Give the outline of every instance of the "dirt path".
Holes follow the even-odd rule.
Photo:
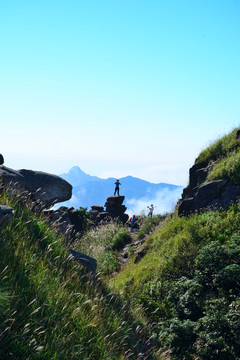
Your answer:
[[[118,255],[118,259],[122,268],[127,262],[128,261],[130,256],[134,254],[136,254],[140,247],[144,242],[144,239],[139,240],[137,239],[137,235],[138,231],[136,230],[131,231],[129,228],[129,232],[131,236],[130,242],[125,245],[123,249],[119,251]]]

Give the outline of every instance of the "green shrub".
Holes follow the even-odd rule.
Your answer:
[[[120,228],[116,234],[113,237],[111,248],[113,250],[119,250],[123,248],[126,243],[130,241],[131,237],[130,233],[129,232],[126,228]]]
[[[141,239],[152,232],[156,226],[158,226],[166,217],[166,215],[162,215],[158,214],[158,215],[149,216],[145,216],[142,221],[139,232],[138,231],[137,238],[140,239]]]
[[[93,257],[97,260],[98,266],[97,270],[101,272],[104,275],[108,275],[119,268],[119,262],[117,258],[117,250],[119,251],[129,241],[131,237],[129,232],[127,228],[123,226],[113,222],[105,225],[101,225],[98,227],[87,231],[77,244],[75,247],[76,250],[89,256]]]
[[[203,314],[204,290],[202,285],[198,283],[197,279],[188,279],[183,277],[176,282],[173,287],[169,292],[168,296],[168,300],[173,304],[173,307],[177,314],[179,319],[189,319],[195,321],[200,318]]]
[[[159,340],[161,345],[163,349],[171,349],[171,353],[179,359],[189,359],[193,358],[189,355],[193,352],[193,346],[196,339],[196,323],[189,320],[180,321],[179,319],[174,318],[164,323],[162,330],[159,335]]]
[[[103,253],[102,253],[99,258],[98,261],[99,261],[98,270],[102,275],[109,275],[111,274],[119,268],[119,263],[117,257],[117,252],[107,251]]]
[[[234,341],[233,332],[227,315],[229,307],[227,302],[223,299],[217,299],[206,302],[206,311],[205,316],[200,319],[198,323],[198,338],[195,346],[198,354],[202,359],[207,360],[213,360],[217,359],[224,360],[235,360],[240,355],[239,350],[237,345]]]

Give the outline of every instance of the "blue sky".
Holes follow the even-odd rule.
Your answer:
[[[188,182],[188,170],[201,150],[212,141],[240,125],[239,97],[240,93],[240,0],[168,0],[74,0],[8,1],[0,0],[0,90],[1,152],[5,158],[5,165],[15,169],[26,168],[46,171],[57,174],[66,172],[76,164],[89,174],[103,177],[132,175],[154,182],[165,182],[184,185]]]

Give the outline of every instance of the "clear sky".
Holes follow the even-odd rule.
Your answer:
[[[0,0],[0,88],[1,152],[5,158],[5,165],[17,169],[23,168],[47,171],[56,174],[67,172],[74,164],[91,175],[103,177],[122,177],[128,175],[136,176],[154,182],[166,182],[185,186],[188,180],[188,170],[201,150],[214,140],[240,125],[240,0],[31,0]]]

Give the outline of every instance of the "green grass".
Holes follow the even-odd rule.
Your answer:
[[[159,346],[162,352],[169,350],[174,354],[173,359],[182,359],[185,355],[187,359],[195,359],[196,355],[202,360],[215,359],[217,352],[226,352],[226,357],[221,355],[222,360],[234,359],[238,351],[238,340],[229,340],[228,336],[221,327],[226,319],[227,329],[229,329],[233,316],[231,307],[237,308],[240,301],[240,285],[238,281],[240,272],[240,239],[235,245],[232,236],[240,234],[240,202],[225,211],[209,211],[199,215],[195,214],[187,218],[183,217],[179,218],[175,214],[150,236],[143,246],[148,248],[147,254],[135,265],[133,256],[123,270],[112,279],[110,284],[114,290],[119,292],[129,303],[133,310],[148,324],[153,324],[154,332],[159,334]],[[202,285],[199,279],[199,271],[201,271],[200,255],[205,247],[204,258],[204,268],[209,275],[212,282],[211,288],[206,287],[206,279]],[[222,338],[222,344],[218,343],[213,339],[207,339],[208,326],[212,321],[216,322],[219,316],[218,338]],[[214,262],[213,258],[217,256],[219,248],[220,254],[224,251],[231,255],[227,258],[226,263],[219,258]],[[240,331],[240,325],[236,319],[234,325],[234,331]],[[183,318],[180,311],[182,307],[186,314]],[[204,353],[204,342],[209,350]],[[169,295],[175,291],[175,299]],[[218,309],[217,298],[222,305]],[[235,246],[235,255],[230,251]],[[198,317],[193,319],[191,311]],[[225,279],[222,284],[218,283],[221,279]],[[218,264],[222,264],[222,268],[218,268]],[[200,307],[199,314],[195,311]],[[198,350],[197,342],[201,343]],[[203,289],[199,296],[199,289]],[[213,329],[210,336],[214,336]],[[235,280],[231,283],[228,279]],[[228,284],[229,289],[223,284]],[[177,309],[175,304],[180,304]],[[214,310],[212,314],[211,306]]]
[[[146,236],[150,234],[156,227],[157,226],[162,223],[165,218],[167,217],[167,215],[163,215],[157,214],[159,215],[148,216],[144,216],[142,219],[141,225],[139,230],[137,236],[138,239],[142,239]]]
[[[216,179],[226,179],[238,184],[240,183],[240,151],[235,151],[231,153],[226,157],[222,158],[213,168],[210,172],[207,178],[207,182]]]
[[[218,161],[225,157],[230,153],[232,152],[240,149],[240,139],[237,139],[236,135],[239,128],[236,128],[229,134],[222,137],[208,146],[207,148],[200,153],[196,161],[196,163],[206,162],[208,163],[211,161]]]
[[[174,264],[177,258],[181,256],[184,263],[183,271],[187,273],[191,270],[191,264],[199,249],[204,244],[214,240],[225,242],[233,234],[239,232],[240,214],[240,204],[232,205],[229,210],[225,212],[220,211],[212,211],[206,212],[200,215],[193,215],[188,218],[183,217],[179,218],[176,214],[166,221],[160,232],[158,230],[150,236],[143,246],[148,248],[147,253],[139,263],[134,264],[134,257],[120,274],[116,276],[112,282],[115,288],[127,292],[131,289],[126,289],[125,284],[130,278],[134,278],[134,282],[133,287],[146,282],[148,278],[153,278],[161,273],[168,271],[170,277],[174,278],[174,274],[181,270],[181,263],[178,269]]]
[[[130,260],[117,275],[113,275],[119,268],[117,257],[119,251],[129,240],[129,229],[113,223],[88,231],[76,245],[76,250],[96,258],[101,277],[89,278],[83,273],[83,269],[70,259],[63,239],[47,226],[43,218],[34,216],[25,200],[1,195],[0,202],[14,207],[16,211],[13,220],[0,228],[0,358],[4,360],[41,360],[96,360],[137,360],[140,352],[146,351],[144,344],[151,334],[155,339],[156,345],[148,359],[175,360],[234,360],[240,358],[239,322],[240,300],[240,202],[226,208],[179,218],[176,212],[165,218],[159,216],[144,219],[137,238],[145,238],[143,246],[146,250],[145,256],[135,264],[133,249],[129,249]],[[207,180],[226,179],[239,183],[240,163],[239,156],[240,140],[236,138],[237,129],[218,140],[200,154],[196,162],[214,163]]]
[[[233,183],[240,184],[240,139],[237,138],[237,132],[240,128],[235,128],[230,134],[226,135],[214,142],[207,148],[203,151],[200,154],[196,161],[196,164],[204,162],[208,164],[211,163],[212,167],[205,182],[207,182],[218,179],[224,179],[232,181]]]
[[[0,339],[0,360],[19,359],[45,359],[82,359],[107,359],[111,360],[136,359],[138,352],[142,351],[144,344],[144,330],[133,317],[118,297],[109,292],[99,279],[92,280],[84,274],[81,268],[71,260],[67,252],[63,239],[47,226],[42,218],[37,217],[20,202],[2,194],[0,200],[2,204],[7,204],[14,207],[15,215],[9,224],[0,227],[0,249],[1,253],[0,274],[1,279],[0,292],[0,329],[3,334]]]
[[[119,269],[119,262],[117,258],[118,250],[122,249],[126,243],[130,241],[130,234],[127,228],[116,223],[113,222],[106,225],[102,225],[87,232],[80,240],[75,247],[76,250],[89,256],[96,258],[98,263],[97,271],[104,275],[109,275],[115,271]]]

